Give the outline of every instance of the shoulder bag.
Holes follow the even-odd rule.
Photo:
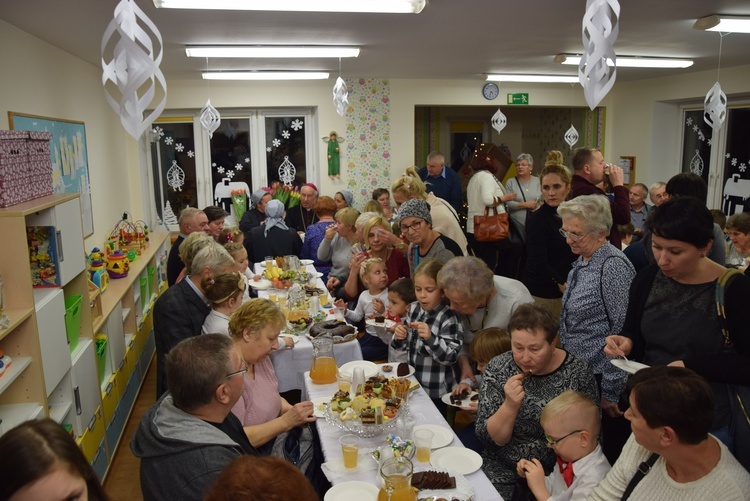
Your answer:
[[[485,207],[484,215],[474,215],[474,236],[477,242],[498,242],[506,240],[509,234],[509,215],[507,209],[503,214],[498,213],[496,207]],[[500,190],[504,192],[502,185],[494,175],[492,176]],[[489,214],[491,209],[494,214]]]

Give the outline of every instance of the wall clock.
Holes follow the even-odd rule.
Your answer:
[[[483,86],[482,90],[482,94],[485,99],[489,100],[493,100],[498,97],[499,93],[499,89],[498,85],[492,82],[488,82]]]

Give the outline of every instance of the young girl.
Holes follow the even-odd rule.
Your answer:
[[[231,243],[243,244],[244,238],[244,234],[238,229],[234,229],[224,228],[216,241],[221,245],[225,245]]]
[[[359,273],[361,280],[367,289],[360,294],[355,310],[347,310],[344,317],[351,322],[359,322],[365,317],[369,318],[375,315],[384,315],[385,311],[384,305],[388,297],[387,287],[388,279],[385,262],[379,258],[369,258],[362,262]],[[366,334],[359,339],[362,351],[363,359],[373,361],[388,360],[388,345],[379,338],[373,326],[367,325]],[[334,303],[337,308],[346,308],[346,302],[340,299]],[[374,306],[374,299],[378,300],[377,310]]]
[[[455,313],[443,302],[443,291],[437,284],[437,276],[444,263],[435,259],[423,261],[416,269],[413,276],[417,301],[409,307],[406,318],[406,325],[397,325],[391,345],[394,350],[406,352],[409,364],[415,368],[415,376],[438,408],[445,414],[446,404],[441,401],[441,396],[450,391],[455,383],[454,369],[463,340],[463,323]]]
[[[248,262],[248,256],[246,248],[240,243],[233,242],[224,244],[224,248],[230,253],[235,261],[235,271],[238,271],[244,278],[246,285],[242,300],[243,302],[249,300],[249,280],[253,278],[252,270],[249,269]]]
[[[202,329],[202,334],[217,333],[229,336],[229,317],[242,303],[242,295],[246,288],[246,283],[244,277],[238,272],[218,275],[212,278],[208,277],[204,278],[201,284],[205,295],[212,303],[212,309],[204,322]]]
[[[406,353],[402,351],[397,352],[390,347],[390,343],[394,334],[396,327],[404,322],[409,306],[416,300],[413,281],[409,278],[400,278],[392,283],[388,288],[388,305],[385,316],[386,320],[391,320],[396,323],[390,328],[380,327],[375,328],[376,333],[381,340],[389,345],[388,362],[407,362]],[[380,299],[375,298],[373,301],[374,310],[378,311],[382,311]]]

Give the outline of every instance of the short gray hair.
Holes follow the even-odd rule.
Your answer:
[[[210,242],[195,255],[191,264],[191,273],[196,271],[199,272],[207,268],[215,275],[224,272],[227,267],[234,265],[234,260],[227,250],[222,246],[215,242]]]
[[[649,190],[647,186],[643,183],[634,183],[631,188],[637,187],[641,188],[643,193],[642,194],[644,197],[649,195]]]
[[[561,203],[557,210],[558,213],[562,219],[577,218],[581,220],[588,231],[603,231],[607,236],[612,228],[613,222],[610,204],[608,197],[601,195],[583,195],[568,201]]]
[[[666,183],[664,182],[659,181],[659,182],[654,183],[650,186],[649,191],[663,187],[667,186],[666,185]]]
[[[533,166],[533,158],[530,154],[526,153],[523,153],[519,154],[516,160],[516,162],[518,162],[522,160],[526,160],[530,166]]]
[[[438,274],[437,281],[438,286],[443,290],[454,291],[464,295],[469,301],[477,301],[486,297],[494,288],[494,274],[484,261],[476,257],[470,256],[460,256],[451,259],[444,265]]]
[[[189,234],[179,246],[179,256],[185,266],[187,276],[191,274],[191,264],[196,254],[201,250],[214,241],[207,233],[201,231],[197,231]]]
[[[361,230],[369,220],[376,217],[380,217],[381,215],[375,212],[364,212],[358,216],[355,223],[355,228],[359,229]]]
[[[179,226],[182,231],[183,225],[184,224],[190,221],[199,213],[203,212],[201,209],[190,207],[183,209],[180,213],[178,221]]]

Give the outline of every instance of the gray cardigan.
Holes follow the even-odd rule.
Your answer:
[[[352,256],[352,245],[344,238],[337,234],[331,240],[323,239],[320,244],[317,251],[317,256],[320,261],[332,261],[332,267],[328,277],[336,277],[344,283],[349,275],[349,262]]]

